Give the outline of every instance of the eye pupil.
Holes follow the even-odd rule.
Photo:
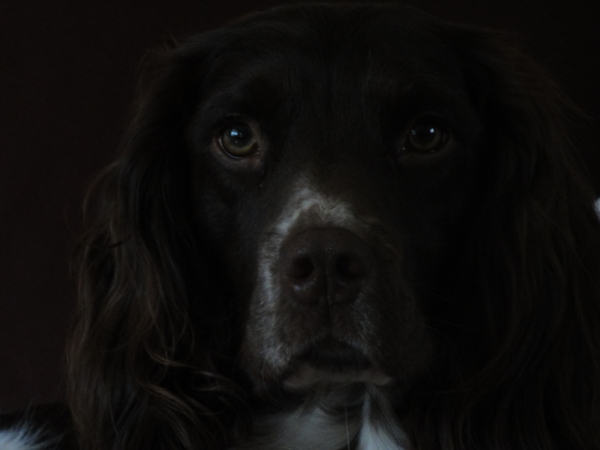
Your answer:
[[[229,139],[234,145],[238,146],[242,146],[247,143],[248,138],[250,134],[248,130],[241,127],[237,127],[235,128],[230,128],[228,131],[228,135]]]
[[[235,157],[240,157],[249,156],[257,152],[258,150],[257,138],[252,129],[249,125],[242,123],[231,125],[222,130],[219,139],[219,143],[222,149],[229,155]]]
[[[413,125],[409,132],[405,146],[405,150],[410,150],[418,152],[434,152],[440,149],[446,142],[447,136],[443,128],[433,123],[424,122]]]

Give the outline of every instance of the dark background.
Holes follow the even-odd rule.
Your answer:
[[[63,350],[74,303],[74,282],[69,273],[69,262],[80,228],[80,207],[85,190],[94,174],[113,159],[126,124],[133,95],[138,63],[145,51],[171,35],[178,38],[223,24],[235,17],[252,10],[283,3],[279,1],[192,0],[134,1],[4,0],[0,5],[0,409],[21,408],[33,402],[45,402],[62,399],[64,394]],[[591,118],[577,126],[575,136],[595,183],[596,190],[600,193],[600,82],[600,2],[596,0],[412,0],[412,4],[448,19],[514,32],[520,35],[524,48],[550,71],[571,97]]]

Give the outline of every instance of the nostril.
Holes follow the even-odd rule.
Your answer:
[[[294,235],[284,242],[280,251],[279,268],[281,287],[284,298],[306,305],[333,304],[351,304],[372,277],[372,255],[368,245],[352,232],[341,229],[310,229]]]
[[[309,257],[304,256],[296,258],[289,264],[286,271],[286,275],[294,279],[299,280],[303,280],[309,278],[315,269],[315,267],[312,261]]]
[[[363,260],[359,257],[352,255],[342,255],[336,260],[335,271],[335,275],[338,280],[344,282],[353,281],[364,277],[367,271]]]

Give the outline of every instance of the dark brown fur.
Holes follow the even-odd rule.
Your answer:
[[[428,330],[421,341],[435,350],[420,361],[418,347],[394,346],[395,355],[416,361],[414,367],[389,367],[401,381],[401,389],[390,391],[397,418],[409,435],[413,450],[585,450],[600,449],[600,225],[593,209],[593,194],[565,131],[566,116],[576,117],[560,89],[504,35],[448,24],[402,6],[310,6],[276,8],[199,36],[164,54],[145,73],[139,100],[122,156],[100,176],[87,207],[89,228],[78,259],[80,310],[69,353],[71,387],[69,401],[83,449],[223,449],[252,430],[251,415],[264,401],[255,394],[256,378],[247,376],[251,363],[239,358],[256,267],[251,267],[259,236],[278,209],[280,184],[300,167],[325,172],[327,158],[343,160],[342,143],[353,171],[374,167],[363,195],[345,176],[333,176],[365,211],[389,211],[383,222],[397,225],[406,271],[393,275],[412,289],[415,305]],[[218,116],[229,112],[219,96],[243,98],[235,106],[259,122],[271,150],[264,171],[230,171],[207,153]],[[435,100],[444,95],[458,148],[442,162],[415,161],[396,167],[393,145],[413,110],[437,108]],[[323,112],[324,121],[311,122],[306,110],[324,111],[323,96],[309,94],[327,84],[322,67],[330,56],[335,56],[328,92],[340,92],[349,109]],[[370,75],[357,90],[343,73],[363,70]],[[381,152],[385,165],[359,153],[366,143]],[[278,378],[261,387],[276,397]],[[385,342],[396,343],[391,325],[380,338]],[[305,129],[311,134],[291,142],[292,131]],[[271,75],[261,85],[261,70]],[[409,308],[405,299],[397,307]]]

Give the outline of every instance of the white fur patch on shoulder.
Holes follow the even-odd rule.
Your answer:
[[[32,431],[26,428],[12,428],[14,429],[0,430],[0,450],[43,450],[48,447],[42,442],[40,442],[40,433]]]
[[[597,213],[600,219],[600,197],[595,203],[595,208]]]

